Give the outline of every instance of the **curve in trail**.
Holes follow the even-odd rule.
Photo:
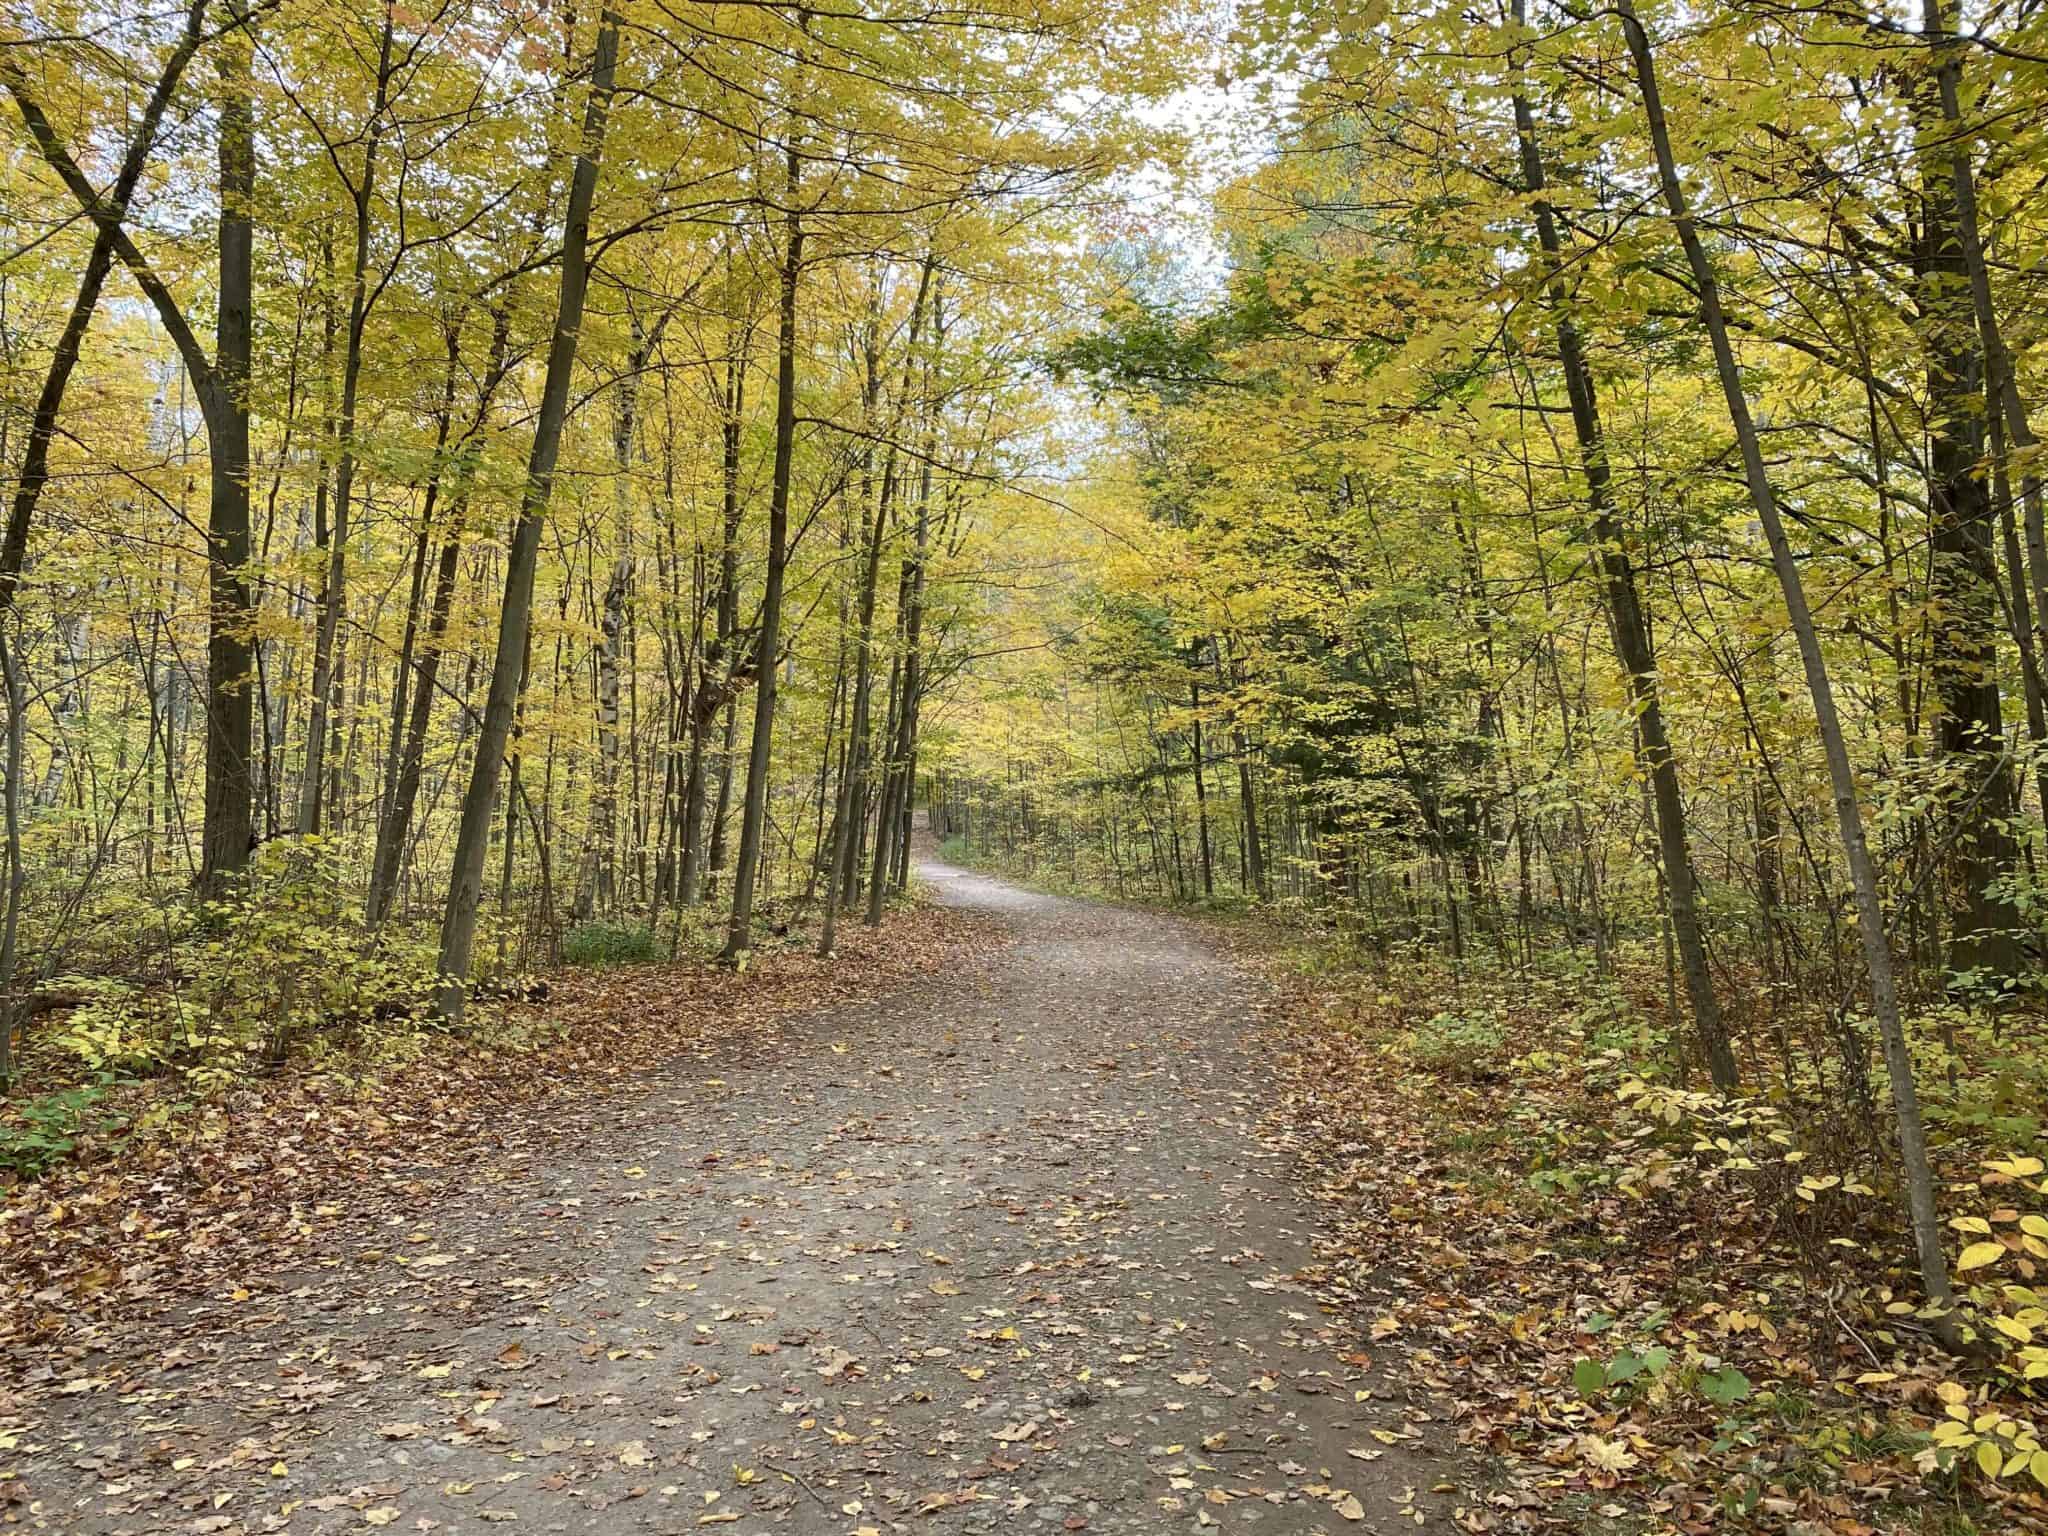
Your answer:
[[[1312,1262],[1313,1219],[1283,1156],[1258,1140],[1271,1080],[1257,1053],[1251,985],[1179,921],[1041,896],[939,863],[920,872],[939,901],[990,913],[1009,938],[971,971],[794,1022],[765,1061],[713,1046],[588,1123],[565,1118],[516,1176],[478,1181],[433,1212],[431,1250],[370,1291],[348,1254],[289,1279],[287,1306],[253,1329],[183,1339],[157,1361],[131,1361],[128,1392],[64,1400],[12,1514],[26,1528],[70,1533],[427,1531],[682,1532],[1412,1530],[1442,1504],[1426,1408],[1372,1362],[1370,1345],[1294,1277]]]

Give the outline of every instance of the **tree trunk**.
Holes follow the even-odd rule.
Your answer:
[[[391,76],[395,17],[394,4],[386,2],[380,37],[376,89],[368,110],[360,179],[349,189],[354,219],[349,312],[345,333],[340,405],[336,425],[337,464],[333,508],[314,651],[307,746],[296,824],[300,837],[318,832],[321,824],[323,772],[326,765],[332,712],[329,679],[335,667],[340,618],[346,603],[346,558],[356,463],[355,430],[364,338],[371,298],[368,269],[378,155],[385,126],[385,107]]]
[[[1931,667],[1939,700],[1934,742],[1951,771],[1942,782],[1948,822],[1944,836],[1951,971],[2011,978],[2017,966],[2017,915],[1991,889],[2011,868],[2017,850],[2008,827],[2015,810],[2012,777],[2006,771],[1996,641],[2003,622],[1999,609],[1992,495],[1980,468],[1985,455],[1982,366],[1977,334],[1967,307],[1968,271],[1956,230],[1954,178],[1936,153],[1928,150],[1921,200],[1922,240],[1914,262],[1927,391]],[[1923,126],[1923,137],[1936,138],[1944,131],[1939,122]]]
[[[26,696],[16,650],[4,620],[0,620],[0,683],[4,683],[6,710],[4,812],[4,896],[4,910],[0,912],[0,1095],[5,1095],[13,1083],[13,1036],[19,1012],[16,983],[20,907],[25,880],[21,835],[21,783],[23,775]]]
[[[1825,752],[1836,813],[1857,910],[1858,928],[1891,1087],[1910,1219],[1921,1280],[1930,1302],[1942,1313],[1937,1326],[1947,1342],[1960,1339],[1950,1309],[1953,1302],[1916,1084],[1897,997],[1885,918],[1839,714],[1800,572],[1776,503],[1720,301],[1717,275],[1685,201],[1658,90],[1650,41],[1629,0],[1615,0],[1636,74],[1657,165],[1660,190],[1688,263],[1742,460],[1749,496],[1765,534],[1803,666]]]
[[[796,353],[795,333],[804,231],[797,203],[802,164],[793,141],[785,153],[785,245],[781,271],[777,350],[777,394],[766,569],[755,653],[758,678],[739,846],[735,864],[731,918],[723,956],[728,964],[741,965],[750,949],[753,909],[767,819],[767,804],[771,777],[775,705],[780,668],[782,601],[788,551],[788,520],[795,432]]]
[[[619,735],[621,659],[626,649],[634,571],[631,475],[637,420],[639,379],[655,340],[644,333],[637,315],[630,316],[633,337],[620,383],[613,437],[615,484],[614,497],[613,560],[602,611],[596,691],[599,754],[592,803],[589,862],[578,896],[579,915],[614,909],[617,899],[618,788],[620,775]]]
[[[218,894],[247,866],[252,842],[253,779],[251,770],[254,619],[246,569],[250,554],[250,374],[253,328],[253,208],[256,163],[251,103],[253,47],[245,29],[223,40],[220,64],[218,302],[213,378],[202,388],[210,447],[208,691],[206,717],[206,783],[200,883],[203,893]]]
[[[1213,901],[1214,889],[1211,841],[1203,763],[1203,735],[1201,721],[1201,699],[1199,683],[1191,674],[1190,683],[1191,730],[1191,767],[1194,777],[1199,847],[1204,899]],[[1195,647],[1198,659],[1199,641]]]
[[[614,88],[620,23],[608,8],[600,16],[579,150],[572,176],[564,226],[560,295],[520,512],[508,555],[500,628],[475,761],[463,805],[441,937],[439,1010],[446,1020],[459,1021],[465,1003],[495,796],[522,682],[541,529],[550,496],[567,411],[588,280],[587,253],[590,221],[608,113]]]
[[[56,436],[61,407],[115,255],[113,224],[96,221],[93,241],[72,304],[54,348],[34,409],[4,533],[0,538],[0,615],[11,608],[25,560],[35,509],[48,479],[49,449]],[[192,0],[184,29],[162,68],[125,151],[113,183],[101,200],[110,221],[119,224],[153,152],[162,121],[184,72],[200,46],[208,0]]]
[[[1536,136],[1534,115],[1526,96],[1517,90],[1514,106],[1525,186],[1534,197],[1538,236],[1548,268],[1545,279],[1580,457],[1613,644],[1634,698],[1638,737],[1651,786],[1671,927],[1702,1053],[1717,1091],[1732,1094],[1739,1086],[1739,1077],[1709,968],[1697,911],[1696,882],[1676,764],[1662,713],[1661,693],[1635,573],[1614,514],[1610,470],[1592,374],[1577,327],[1571,316],[1561,266],[1562,244],[1552,206],[1541,196],[1548,183]],[[1516,21],[1523,20],[1523,0],[1516,0]]]

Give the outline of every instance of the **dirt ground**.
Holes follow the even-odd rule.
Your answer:
[[[1253,987],[1184,923],[1028,893],[930,863],[921,876],[945,903],[988,912],[1008,933],[983,964],[855,1006],[802,1017],[763,1041],[688,1051],[634,1094],[562,1105],[560,1124],[525,1127],[516,1152],[421,1203],[366,1186],[314,1263],[248,1280],[245,1292],[179,1307],[92,1363],[85,1388],[49,1396],[9,1454],[21,1482],[0,1526],[55,1533],[594,1532],[1321,1532],[1449,1529],[1458,1459],[1431,1408],[1369,1335],[1371,1307],[1327,1308],[1300,1277],[1313,1266],[1314,1212],[1259,1129],[1269,1093]]]

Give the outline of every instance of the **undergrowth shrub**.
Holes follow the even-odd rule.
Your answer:
[[[1485,1076],[1498,1068],[1508,1038],[1500,1017],[1491,1010],[1476,1009],[1460,1012],[1442,1011],[1413,1027],[1406,1042],[1406,1053],[1419,1067],[1448,1076]]]
[[[652,929],[644,925],[592,920],[572,928],[563,938],[561,952],[563,961],[571,966],[588,967],[651,962],[661,958],[661,949]]]
[[[436,980],[434,947],[393,931],[364,929],[355,914],[355,887],[342,879],[322,839],[273,842],[259,851],[240,893],[199,907],[184,928],[167,940],[158,976],[143,981],[114,976],[59,977],[58,984],[84,999],[50,1038],[56,1049],[89,1073],[142,1076],[176,1071],[199,1093],[219,1090],[256,1065],[281,1062],[294,1042],[354,1041],[368,1024],[413,1033],[432,1026],[431,1001]]]
[[[104,1078],[30,1098],[15,1108],[11,1117],[0,1121],[0,1182],[37,1177],[71,1154],[83,1138],[118,1130],[127,1123],[125,1117],[106,1108],[104,1101],[113,1079]]]

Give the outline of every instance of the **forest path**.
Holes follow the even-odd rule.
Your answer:
[[[970,971],[794,1021],[771,1061],[714,1046],[538,1140],[541,1155],[477,1175],[426,1209],[352,1211],[328,1261],[255,1283],[250,1305],[198,1307],[107,1370],[120,1387],[55,1399],[0,1525],[55,1532],[636,1532],[1387,1531],[1443,1527],[1441,1434],[1345,1314],[1323,1308],[1296,1273],[1313,1264],[1314,1217],[1283,1154],[1258,1139],[1272,1080],[1258,1053],[1254,988],[1185,923],[1051,898],[934,863],[921,874],[941,902],[991,913],[1011,940]]]

